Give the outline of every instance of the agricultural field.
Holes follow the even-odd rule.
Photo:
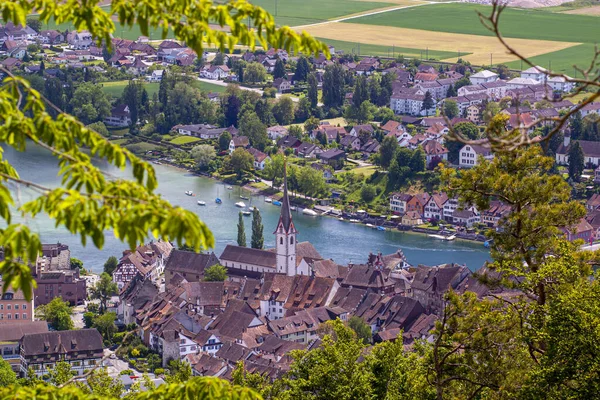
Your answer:
[[[350,26],[346,28],[331,24],[319,26],[319,36],[331,39],[359,40],[365,43],[384,45],[396,44],[401,47],[430,48],[443,51],[473,53],[463,58],[479,65],[509,63],[509,67],[520,68],[520,62],[513,62],[516,58],[506,54],[505,50],[498,44],[492,33],[481,24],[477,12],[488,13],[491,8],[483,5],[454,3],[450,4],[439,4],[408,8],[351,19],[341,23]],[[594,42],[600,34],[600,19],[588,12],[586,16],[536,9],[522,9],[508,8],[503,13],[500,20],[503,37],[510,38],[508,42],[539,65],[548,66],[573,75],[573,64],[586,65],[592,54]],[[586,8],[574,8],[572,12],[585,12]],[[456,58],[448,58],[450,62]]]

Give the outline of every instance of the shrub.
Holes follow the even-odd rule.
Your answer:
[[[130,352],[130,355],[133,357],[138,357],[140,356],[140,352],[137,348],[133,348]]]
[[[154,372],[156,375],[160,375],[164,374],[165,371],[164,368],[156,368],[154,371]]]
[[[128,369],[121,371],[119,375],[133,375],[133,371],[134,370]]]

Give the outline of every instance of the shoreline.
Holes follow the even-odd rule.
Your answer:
[[[154,160],[144,157],[143,158],[147,161],[155,165],[166,165],[194,175],[194,176],[208,178],[223,184],[226,185],[227,183],[209,174],[202,174],[185,167],[166,161],[159,161],[159,164]],[[416,231],[411,228],[407,230],[399,229],[396,227],[386,227],[387,230],[395,232],[411,234],[427,237],[431,234],[435,234],[439,233],[438,231],[422,232]],[[260,196],[262,190],[252,187],[249,183],[244,185],[230,185],[233,186],[237,186],[252,193],[255,195]],[[461,241],[469,243],[479,243],[483,244],[486,240],[472,239],[461,237],[456,237],[453,241]],[[338,219],[339,217],[329,213],[322,213],[318,216],[327,217]],[[358,224],[365,226],[367,224],[361,221]],[[345,219],[341,222],[352,223]],[[425,227],[420,229],[426,229]]]

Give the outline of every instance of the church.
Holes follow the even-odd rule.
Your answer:
[[[284,176],[284,186],[280,218],[273,234],[276,236],[276,247],[272,249],[256,249],[232,245],[227,245],[220,257],[220,263],[227,268],[230,279],[234,280],[246,277],[251,278],[258,278],[264,273],[276,273],[291,276],[302,275],[309,276],[313,274],[311,264],[315,261],[322,260],[321,256],[310,242],[297,243],[297,231],[294,225],[290,207],[287,185],[287,176]]]

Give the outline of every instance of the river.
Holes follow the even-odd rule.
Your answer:
[[[352,224],[328,217],[312,217],[294,213],[293,217],[300,241],[310,241],[324,258],[330,258],[341,264],[366,262],[369,252],[391,253],[401,249],[411,264],[434,265],[444,263],[455,263],[466,264],[472,271],[480,268],[489,257],[489,253],[482,244],[463,241],[443,242],[423,235],[393,231],[382,232],[357,224]],[[199,177],[171,166],[155,165],[159,186],[157,191],[172,203],[194,211],[211,229],[215,237],[215,252],[218,257],[227,244],[235,244],[237,236],[237,225],[239,208],[235,207],[240,194],[249,195],[236,186],[233,190],[227,190],[225,185],[209,178]],[[106,240],[102,251],[89,244],[83,248],[78,237],[61,228],[55,228],[54,224],[46,215],[24,220],[18,215],[13,222],[26,222],[31,228],[39,233],[44,243],[62,242],[69,245],[72,256],[82,260],[86,268],[101,273],[104,262],[111,255],[119,257],[127,247],[109,232],[105,232]],[[43,150],[29,146],[27,153],[19,153],[6,147],[4,157],[10,161],[22,178],[45,186],[56,187],[61,184],[56,160]],[[265,247],[275,247],[273,232],[279,217],[280,208],[264,202],[264,196],[253,196],[250,201],[242,200],[248,205],[255,205],[260,209],[264,225]],[[128,171],[122,171],[99,160],[98,165],[114,176],[128,176]],[[31,198],[33,194],[22,189],[15,193],[17,204],[21,204]],[[251,217],[245,217],[246,236],[249,242],[251,235]],[[224,204],[218,205],[213,200],[218,196],[222,198]],[[184,195],[186,190],[191,190],[197,195],[193,197]],[[197,205],[198,200],[206,200],[206,206]]]

